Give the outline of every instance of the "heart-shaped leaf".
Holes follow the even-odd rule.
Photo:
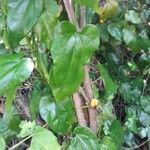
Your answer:
[[[51,71],[50,80],[51,87],[53,91],[54,97],[55,95],[56,100],[62,100],[77,90],[83,79],[84,74],[83,67],[87,62],[90,57],[97,48],[98,48],[99,44],[99,33],[95,25],[87,25],[81,32],[77,32],[75,28],[75,26],[68,22],[61,22],[57,27],[55,33],[54,40],[52,45],[51,52],[53,60],[53,67]]]

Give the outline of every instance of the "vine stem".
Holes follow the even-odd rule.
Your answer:
[[[134,150],[139,148],[145,144],[150,141],[150,138],[148,139],[144,142],[137,146],[129,148],[123,147],[121,148],[124,150]]]
[[[82,101],[80,96],[78,92],[73,94],[73,99],[75,107],[77,118],[79,125],[86,127],[87,125],[87,124],[84,114],[82,107]],[[76,26],[77,30],[79,30],[77,20],[76,22],[75,12],[74,14],[74,9],[73,9],[71,0],[63,0],[68,16],[69,19],[71,23],[72,23]]]
[[[73,98],[75,106],[77,116],[79,124],[83,126],[87,126],[86,123],[86,121],[83,110],[82,109],[82,101],[79,94],[78,93],[74,93],[76,94],[73,94]],[[92,88],[91,87],[91,83],[89,75],[89,69],[88,65],[84,67],[85,72],[84,83],[85,90],[87,97],[85,100],[89,102],[92,100],[93,96]],[[68,15],[69,20],[75,25],[79,32],[78,22],[77,22],[71,0],[63,0],[64,2],[65,7]],[[89,117],[89,125],[91,129],[95,132],[97,131],[97,123],[96,118],[97,112],[96,108],[90,108],[88,109]],[[86,22],[86,16],[85,18],[86,11],[85,7],[80,6],[80,28],[83,28],[85,26]],[[88,101],[87,99],[88,97]]]
[[[75,108],[77,116],[78,122],[81,126],[86,127],[87,125],[86,118],[85,120],[84,113],[82,107],[82,103],[79,93],[78,92],[73,94],[73,98],[75,106]]]
[[[84,70],[85,69],[84,85],[86,94],[87,94],[87,96],[89,99],[91,101],[93,97],[93,93],[91,85],[91,81],[89,75],[89,66],[87,66],[89,65],[85,66]],[[97,131],[97,109],[93,107],[89,108],[89,125],[91,129],[95,132]]]

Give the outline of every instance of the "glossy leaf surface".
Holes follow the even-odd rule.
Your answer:
[[[98,150],[100,149],[100,145],[99,144],[96,136],[89,128],[81,127],[77,127],[74,131],[74,132],[76,135],[76,136],[72,138],[71,143],[70,147],[69,145],[69,150],[80,150],[84,149],[89,150]]]
[[[18,0],[16,1],[12,0],[8,0],[7,5],[7,28],[5,32],[4,39],[6,44],[10,47],[14,48],[18,46],[20,41],[33,27],[37,21],[42,11],[43,5],[43,0]]]
[[[50,102],[50,98],[48,97],[43,97],[40,102],[40,114],[43,119],[47,122],[51,129],[57,133],[61,133],[63,134],[67,132],[69,128],[72,124],[74,121],[74,113],[73,106],[71,100],[72,99],[67,99],[60,102],[58,104],[54,102]]]
[[[34,65],[33,61],[29,58],[22,58],[22,56],[17,54],[13,54],[9,55],[4,55],[0,56],[0,73],[1,71],[0,78],[0,94],[7,92],[9,91],[7,90],[11,90],[17,87],[18,86],[28,78],[32,72],[34,67]]]
[[[83,69],[83,67],[87,62],[90,57],[98,47],[99,43],[98,31],[95,25],[87,25],[81,32],[77,32],[75,28],[71,23],[67,22],[61,22],[57,27],[55,33],[54,41],[52,45],[51,52],[53,60],[53,67],[51,71],[50,82],[53,93],[56,99],[57,100],[61,100],[65,98],[77,90],[83,79],[84,74]]]

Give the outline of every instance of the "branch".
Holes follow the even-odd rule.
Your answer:
[[[69,19],[71,23],[73,23],[76,27],[78,30],[78,25],[75,15],[72,4],[71,0],[63,0],[67,13]]]
[[[87,66],[89,65],[85,66],[84,70],[85,69],[84,85],[85,91],[87,95],[87,96],[89,99],[91,101],[93,97],[93,92],[91,86],[91,81],[89,75],[89,66]],[[89,108],[89,116],[90,120],[89,121],[90,127],[95,133],[97,130],[97,112],[96,108]]]
[[[82,107],[82,102],[80,97],[78,93],[74,93],[73,96],[74,103],[77,117],[79,125],[83,126],[84,127],[88,126],[87,125],[86,121]]]

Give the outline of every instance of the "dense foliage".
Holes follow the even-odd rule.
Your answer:
[[[63,0],[0,0],[0,114],[0,150],[8,149],[53,150],[65,149],[74,150],[118,150],[132,148],[149,149],[150,129],[150,90],[148,85],[150,72],[150,39],[149,41],[150,33],[150,4],[149,0],[73,0],[72,5],[75,16],[71,16],[67,7],[66,3],[71,1]],[[87,111],[92,109],[97,111],[96,118],[97,127],[96,131],[89,125],[82,125],[79,120],[78,109],[80,105],[76,106],[74,95],[79,89],[82,101],[81,105],[81,110],[83,110],[86,121],[90,124],[88,119]],[[87,98],[84,92],[86,87],[83,84],[85,77],[85,71],[84,67],[88,64],[89,68],[90,81],[92,89],[93,97],[89,98],[89,102],[84,102]]]

